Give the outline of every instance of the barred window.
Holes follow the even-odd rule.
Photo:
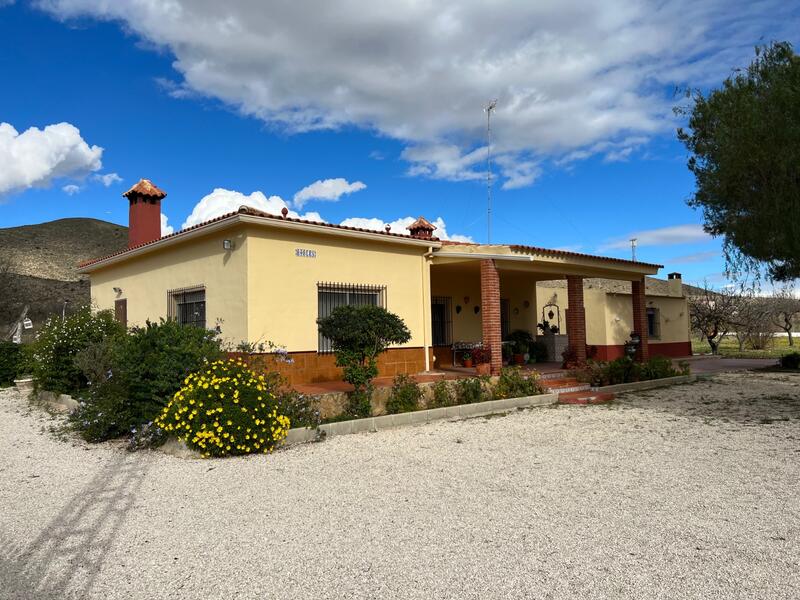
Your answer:
[[[318,283],[318,318],[324,318],[330,315],[334,309],[341,306],[356,305],[372,305],[386,308],[386,286],[332,283]],[[332,342],[320,333],[318,337],[318,352],[323,353],[332,352]]]
[[[204,286],[195,286],[193,287],[168,291],[168,315],[170,319],[175,319],[179,324],[206,328],[206,295]]]
[[[451,306],[452,302],[450,297],[440,297],[434,296],[432,299],[432,309],[431,313],[432,321],[432,344],[435,346],[444,346],[452,344],[452,315]]]
[[[655,339],[660,338],[660,313],[658,309],[654,308],[647,308],[646,312],[647,316],[648,338]]]

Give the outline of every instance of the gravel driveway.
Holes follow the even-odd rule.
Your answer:
[[[800,376],[762,373],[719,374],[712,381],[623,396],[610,406],[539,408],[499,417],[437,423],[372,434],[345,436],[264,456],[210,461],[181,460],[155,452],[129,454],[112,446],[60,440],[46,431],[53,421],[9,390],[0,392],[0,598],[204,598],[796,598],[800,596]]]

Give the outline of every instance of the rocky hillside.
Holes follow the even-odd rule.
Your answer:
[[[65,300],[69,301],[68,306],[75,308],[90,301],[88,280],[77,273],[77,265],[83,261],[115,252],[127,246],[127,228],[100,220],[84,218],[70,218],[34,225],[0,229],[0,319],[0,338],[5,337],[8,325],[16,319],[24,306],[29,305],[29,316],[35,324],[40,323],[50,314],[61,311]]]

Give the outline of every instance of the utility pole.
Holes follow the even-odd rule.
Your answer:
[[[491,119],[492,111],[496,110],[497,99],[493,99],[484,109],[487,115],[487,244],[491,244],[492,224],[492,199],[491,195],[492,187],[491,148]]]

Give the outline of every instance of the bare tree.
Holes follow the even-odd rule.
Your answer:
[[[782,289],[776,293],[774,297],[770,299],[771,313],[771,317],[773,325],[787,334],[789,346],[794,346],[794,342],[792,334],[794,330],[793,326],[796,321],[800,320],[800,298],[794,295],[794,290],[788,287]]]
[[[735,329],[732,317],[736,314],[741,298],[738,292],[730,288],[715,290],[705,281],[703,287],[687,298],[689,307],[691,328],[703,339],[708,342],[713,354],[717,354],[720,343],[728,333]]]
[[[740,353],[744,348],[745,343],[749,343],[750,347],[754,349],[765,349],[774,337],[775,329],[772,320],[773,310],[770,303],[770,299],[757,296],[750,290],[740,294],[734,312],[731,316],[731,322],[735,329],[735,336],[738,342]]]

